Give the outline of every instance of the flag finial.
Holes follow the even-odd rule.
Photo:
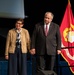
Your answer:
[[[68,0],[68,3],[70,3],[70,0]]]

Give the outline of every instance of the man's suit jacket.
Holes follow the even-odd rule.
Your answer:
[[[16,37],[17,33],[14,27],[13,29],[9,30],[7,37],[6,43],[5,54],[6,55],[8,55],[8,53],[14,53],[15,52],[16,44]],[[20,34],[21,34],[21,39],[20,37],[21,41],[21,49],[22,51],[20,52],[25,53],[27,53],[27,49],[30,50],[30,37],[28,31],[26,29],[22,28],[22,30]]]
[[[35,48],[36,50],[36,54],[41,55],[45,54],[45,49],[48,55],[55,55],[56,54],[56,50],[60,50],[61,48],[61,38],[59,29],[59,25],[55,24],[56,23],[51,22],[49,29],[48,34],[49,35],[45,36],[44,27],[44,23],[43,22],[36,24],[33,34],[31,44],[31,48]]]

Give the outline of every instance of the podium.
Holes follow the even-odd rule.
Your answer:
[[[48,70],[40,70],[38,74],[39,75],[57,75],[54,71]]]

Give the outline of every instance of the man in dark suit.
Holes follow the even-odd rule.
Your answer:
[[[36,54],[36,58],[37,68],[37,72],[40,70],[53,70],[54,66],[54,64],[57,52],[59,55],[61,53],[60,49],[61,51],[61,38],[59,29],[59,25],[57,25],[57,24],[52,22],[54,16],[52,12],[46,12],[44,16],[44,22],[39,22],[41,23],[36,24],[32,37],[31,44],[31,48],[30,52],[32,55]]]

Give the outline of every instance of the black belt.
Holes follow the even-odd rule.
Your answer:
[[[17,48],[21,48],[21,45],[16,45]]]

